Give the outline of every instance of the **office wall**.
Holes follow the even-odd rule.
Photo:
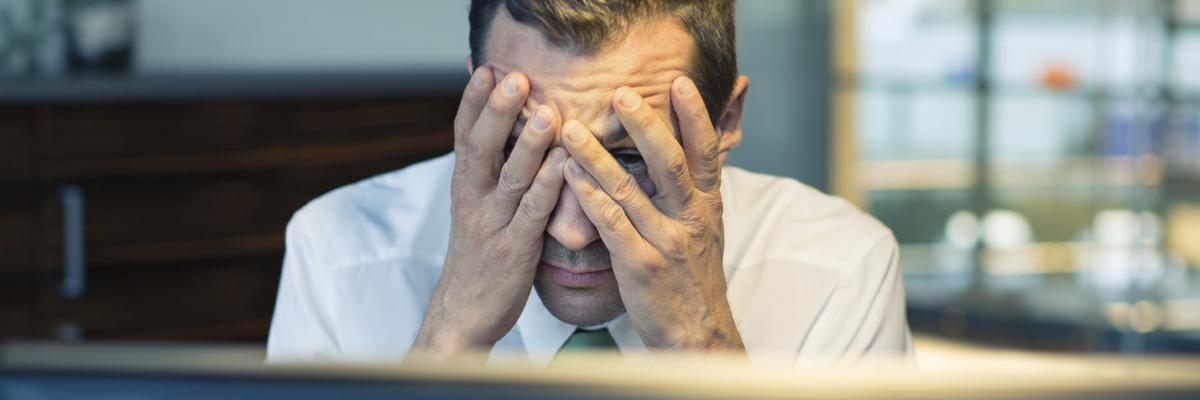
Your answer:
[[[137,65],[140,72],[204,71],[285,70],[331,70],[418,68],[463,68],[467,45],[466,3],[462,1],[324,0],[141,0],[139,4],[140,24]]]
[[[830,52],[829,1],[740,0],[738,4],[738,33],[739,71],[751,78],[752,83],[747,100],[743,144],[730,155],[729,163],[755,171],[793,177],[820,189],[827,189],[828,161],[828,134],[830,75]]]
[[[318,0],[141,0],[137,70],[148,73],[189,71],[362,70],[418,68],[461,69],[467,52],[467,1]],[[821,16],[826,2],[808,1],[743,0],[738,3],[740,70],[752,79],[745,124],[745,142],[731,155],[730,162],[753,170],[796,177],[818,186],[824,186],[825,166],[825,60]]]

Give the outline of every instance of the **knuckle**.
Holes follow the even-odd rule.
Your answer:
[[[460,114],[455,120],[453,126],[455,137],[456,139],[460,139],[464,136],[470,131],[474,121],[468,121],[469,117]]]
[[[673,158],[666,163],[667,175],[676,182],[685,182],[689,176],[688,170],[685,162],[677,158]]]
[[[682,204],[691,205],[695,203],[696,199],[696,192],[693,188],[688,190],[683,190],[680,195],[681,197],[680,199]]]
[[[704,165],[713,165],[719,152],[719,146],[716,140],[705,140],[700,144],[699,153],[700,160],[706,164]]]
[[[539,220],[545,217],[548,213],[541,200],[535,196],[524,196],[520,202],[520,205],[517,210],[517,215],[514,216],[514,220],[531,221]]]
[[[602,196],[606,196],[603,192],[602,188],[598,187],[594,182],[588,182],[585,184],[580,186],[579,189],[583,198],[592,203],[602,204]]]
[[[652,275],[656,275],[669,268],[670,263],[664,257],[649,256],[643,257],[642,268],[643,272]]]
[[[636,183],[633,178],[629,173],[621,173],[618,178],[613,191],[612,196],[614,199],[623,204],[629,204],[634,200],[641,189]]]
[[[611,204],[601,208],[599,218],[606,227],[613,228],[620,226],[620,222],[625,216],[623,210],[619,207]]]
[[[453,150],[456,155],[457,163],[461,164],[468,156],[468,151],[466,143],[466,140],[458,136],[456,136],[454,141]]]
[[[708,206],[709,214],[719,217],[723,216],[723,203],[718,196],[717,199],[714,201],[709,202]]]
[[[682,254],[688,247],[690,236],[687,234],[678,230],[668,230],[664,237],[662,247],[663,252],[670,255],[677,255]]]
[[[463,135],[470,131],[477,117],[481,102],[478,95],[471,93],[467,93],[456,113],[453,125],[454,129],[456,135]]]
[[[507,166],[501,169],[497,189],[500,192],[505,195],[513,195],[522,192],[524,189],[524,180],[522,177],[518,176],[511,166]]]
[[[472,137],[467,140],[466,147],[468,157],[473,158],[481,157],[483,155],[489,152],[490,150],[486,144],[478,138]]]
[[[719,196],[720,182],[720,175],[716,173],[706,172],[697,178],[698,188],[708,193],[715,193]]]
[[[699,213],[693,212],[686,212],[680,219],[687,232],[693,235],[700,235],[706,230],[706,224],[704,219]]]
[[[708,223],[700,219],[696,219],[696,217],[692,217],[692,219],[684,219],[684,226],[689,227],[685,230],[689,233],[689,238],[699,238],[708,232]]]

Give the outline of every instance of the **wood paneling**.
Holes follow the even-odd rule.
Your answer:
[[[241,103],[184,105],[116,106],[101,107],[89,106],[55,108],[47,123],[45,135],[39,135],[44,152],[47,177],[52,180],[70,180],[104,178],[149,178],[185,175],[292,171],[337,166],[367,170],[411,162],[450,149],[452,138],[449,129],[458,103],[452,99],[428,99],[422,100]]]
[[[5,182],[6,186],[0,187],[0,191],[11,190],[13,182],[27,182],[31,174],[31,150],[31,141],[37,109],[29,107],[0,107],[0,148],[4,156],[0,158],[0,182]]]
[[[69,326],[87,338],[138,339],[263,340],[268,330],[283,253],[283,232],[291,215],[311,199],[334,188],[448,152],[452,146],[452,120],[459,101],[453,98],[308,100],[101,105],[57,105],[0,114],[0,118],[20,118],[27,129],[25,174],[0,179],[25,180],[29,189],[20,201],[0,201],[0,233],[7,229],[34,239],[22,243],[27,264],[37,267],[19,275],[28,291],[0,294],[0,311],[14,317],[9,300],[34,301],[21,323],[36,335],[51,336]],[[69,300],[56,296],[57,285],[62,273],[62,212],[58,191],[64,184],[80,187],[85,198],[87,290],[82,298]],[[10,215],[26,215],[25,224],[2,225]],[[13,335],[0,328],[0,338]]]
[[[32,174],[31,141],[35,120],[35,108],[0,108],[0,336],[27,336],[31,334],[34,323],[35,283],[37,276],[31,260],[32,256],[34,227],[30,178]]]
[[[48,325],[41,327],[41,332],[52,333],[65,323],[76,325],[84,338],[91,339],[219,340],[262,340],[267,331],[278,281],[278,258],[270,257],[261,259],[213,260],[192,263],[164,264],[115,270],[91,270],[89,276],[89,291],[79,300],[55,300],[49,305]],[[237,329],[223,329],[230,323]]]

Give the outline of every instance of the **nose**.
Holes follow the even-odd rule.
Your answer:
[[[595,226],[590,222],[570,188],[564,185],[560,197],[547,225],[547,232],[556,240],[565,247],[573,251],[580,251],[599,238],[598,232]]]

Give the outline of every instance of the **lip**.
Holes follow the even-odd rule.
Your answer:
[[[575,272],[563,267],[548,263],[542,261],[541,265],[556,283],[566,287],[579,288],[583,288],[595,286],[602,282],[608,275],[612,274],[612,269],[608,268],[600,270]]]

